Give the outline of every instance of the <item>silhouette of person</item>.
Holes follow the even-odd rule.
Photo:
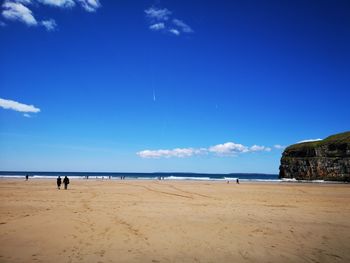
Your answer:
[[[236,182],[238,185],[239,183],[239,179],[237,177]]]
[[[60,176],[59,177],[58,175],[57,182],[57,187],[59,190],[62,182],[62,180]]]
[[[26,181],[28,181],[29,175],[27,173],[25,177],[26,179]]]
[[[67,189],[67,187],[69,183],[69,179],[66,175],[63,180],[64,185],[65,189],[66,191]]]

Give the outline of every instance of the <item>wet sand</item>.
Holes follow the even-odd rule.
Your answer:
[[[220,182],[167,181],[71,180],[68,191],[55,189],[55,180],[13,180],[1,179],[0,184],[0,262],[216,262],[350,262],[350,185],[292,184],[288,183],[276,184],[239,184]]]

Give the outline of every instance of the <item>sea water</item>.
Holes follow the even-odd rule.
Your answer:
[[[277,174],[248,173],[213,174],[199,173],[126,173],[118,172],[114,173],[100,172],[37,172],[29,171],[31,172],[17,171],[0,171],[0,179],[24,179],[27,174],[30,179],[54,179],[60,176],[62,177],[67,176],[71,179],[86,179],[87,177],[90,179],[103,179],[120,180],[123,176],[127,180],[156,180],[160,179],[169,180],[182,180],[205,181],[236,181],[237,178],[242,182],[297,182],[295,179],[279,179]],[[325,182],[321,180],[314,181],[312,182],[319,183]]]

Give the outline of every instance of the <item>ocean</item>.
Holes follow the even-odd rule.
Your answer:
[[[282,180],[278,179],[278,174],[243,173],[218,174],[196,173],[124,173],[118,172],[114,173],[100,172],[40,172],[6,171],[0,171],[0,178],[15,179],[15,178],[24,179],[27,173],[30,179],[53,179],[59,176],[63,177],[67,176],[72,179],[87,179],[87,175],[89,179],[103,179],[120,180],[121,177],[125,177],[126,180],[156,180],[161,178],[165,180],[190,180],[213,181],[234,181],[238,178],[240,181],[273,182],[277,182],[290,181],[288,180]]]

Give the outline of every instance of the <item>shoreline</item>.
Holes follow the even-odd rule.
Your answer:
[[[230,184],[236,184],[236,178],[228,179],[170,179],[166,178],[161,180],[154,178],[138,178],[126,177],[125,179],[121,179],[116,177],[110,178],[102,178],[90,177],[89,179],[83,178],[78,178],[70,175],[69,179],[73,181],[114,181],[127,181],[131,182],[133,181],[137,182],[139,181],[152,182],[152,181],[156,182],[160,181],[171,182],[204,182],[223,183],[227,183],[228,180]],[[275,179],[242,179],[238,178],[241,185],[242,184],[302,184],[326,184],[335,185],[339,184],[342,185],[346,185],[350,184],[350,182],[344,181],[333,181],[313,180],[309,181],[307,180],[279,179],[273,180]],[[12,180],[15,181],[26,181],[23,176],[13,177],[0,177],[0,181]],[[28,181],[35,180],[35,181],[42,180],[56,180],[57,177],[53,177],[46,176],[48,177],[29,177]]]

